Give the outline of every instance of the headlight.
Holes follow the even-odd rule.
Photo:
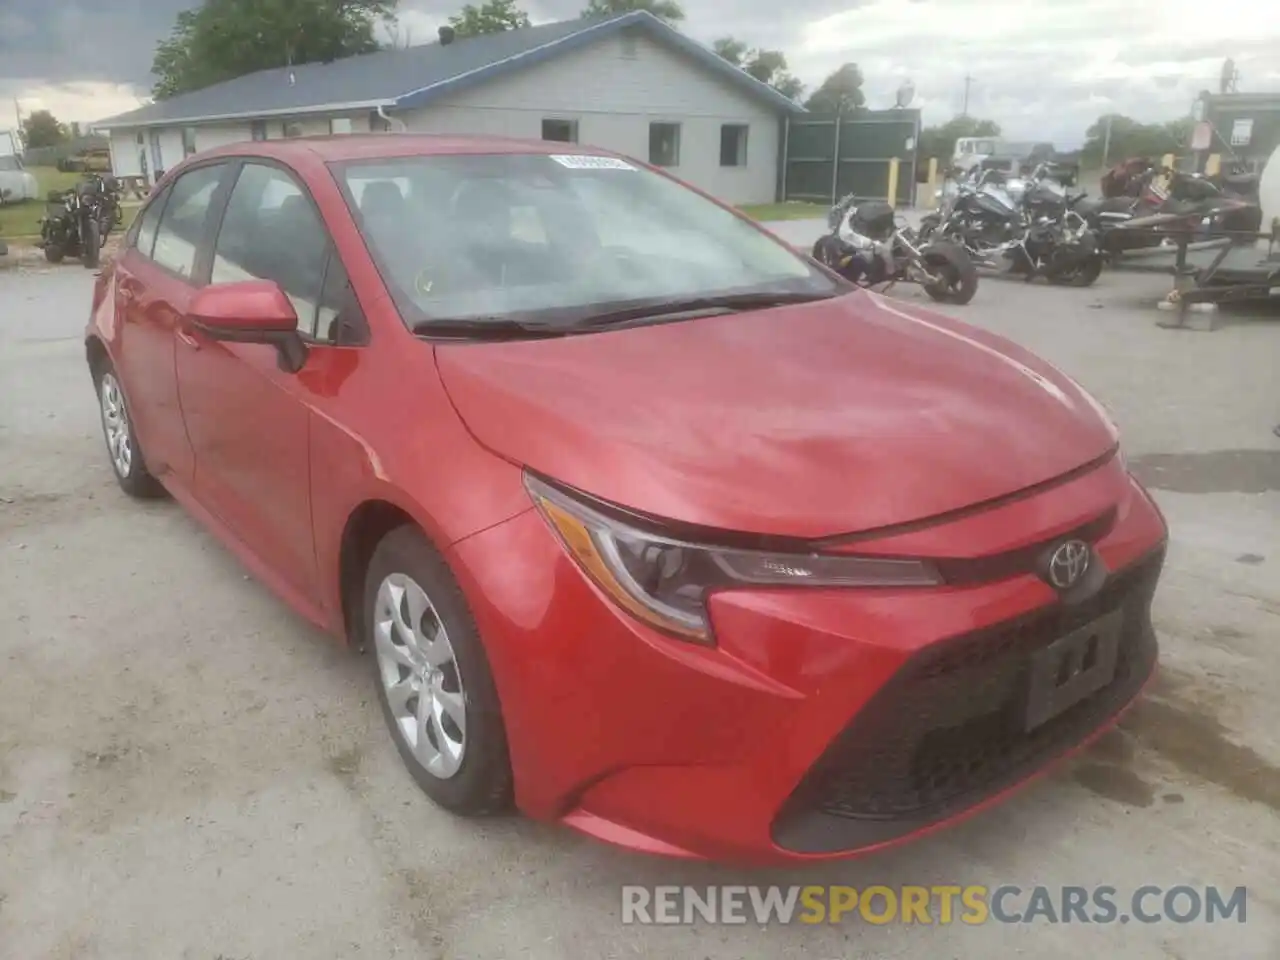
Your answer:
[[[711,591],[738,586],[856,587],[921,587],[942,584],[942,578],[932,565],[919,560],[738,550],[696,544],[645,531],[604,513],[526,473],[526,487],[539,510],[585,573],[620,607],[651,627],[687,640],[713,643],[705,603]]]

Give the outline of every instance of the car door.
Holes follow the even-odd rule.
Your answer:
[[[210,265],[211,284],[263,279],[278,282],[297,311],[300,334],[308,346],[308,360],[297,374],[281,370],[275,346],[213,341],[194,333],[179,344],[177,368],[182,409],[195,457],[195,489],[200,502],[217,515],[275,574],[308,599],[318,597],[309,469],[310,409],[306,384],[308,370],[324,365],[336,314],[326,290],[326,272],[345,289],[345,277],[326,228],[305,186],[289,171],[271,162],[252,160],[241,165],[214,240]]]
[[[117,357],[132,418],[150,471],[158,478],[190,487],[194,466],[194,454],[187,437],[178,400],[175,341],[182,335],[179,322],[195,292],[196,253],[209,224],[217,193],[229,165],[222,163],[198,167],[186,172],[145,206],[129,246],[115,266],[117,315],[122,318]]]

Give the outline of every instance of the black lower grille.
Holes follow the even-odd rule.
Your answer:
[[[781,846],[800,852],[827,852],[884,842],[956,813],[1009,786],[1084,739],[1133,698],[1153,668],[1158,648],[1150,621],[1150,604],[1164,559],[1163,548],[1111,577],[1095,595],[1077,604],[1054,606],[1023,618],[930,646],[911,659],[838,735],[794,791],[774,823],[774,838]],[[1074,630],[1117,611],[1122,623],[1115,674],[1110,683],[1029,732],[1024,723],[1032,655]]]

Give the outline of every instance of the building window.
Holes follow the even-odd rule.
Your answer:
[[[674,167],[679,166],[680,142],[680,123],[655,122],[649,125],[649,161],[653,166]]]
[[[337,135],[348,134],[352,133],[352,123],[350,118],[332,118],[330,121],[330,134]]]
[[[295,121],[287,121],[282,124],[283,136],[286,138],[294,138],[302,136],[302,129],[301,124]]]
[[[196,131],[194,127],[184,127],[182,130],[182,145],[184,157],[189,157],[197,152],[196,141]]]
[[[267,131],[266,122],[261,120],[251,122],[251,136],[253,141],[265,141],[267,138]]]
[[[749,126],[745,124],[725,124],[721,126],[720,145],[720,166],[725,167],[743,167],[747,165],[747,143]]]
[[[578,143],[578,122],[574,120],[550,118],[543,118],[542,123],[542,140],[572,143]]]

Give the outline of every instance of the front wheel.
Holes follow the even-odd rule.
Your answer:
[[[1070,286],[1083,288],[1088,287],[1095,283],[1101,274],[1104,264],[1103,258],[1100,254],[1088,258],[1066,270],[1050,275],[1049,281],[1057,285]]]
[[[65,254],[65,247],[60,243],[46,242],[44,248],[44,255],[47,261],[52,264],[58,264],[63,261]]]
[[[480,816],[501,812],[511,804],[512,780],[503,717],[484,646],[463,594],[444,560],[417,529],[405,525],[388,533],[376,548],[367,571],[364,594],[364,641],[369,648],[378,695],[388,728],[405,765],[424,792],[439,805],[461,816]]]
[[[948,242],[936,242],[924,248],[922,255],[923,263],[930,273],[939,278],[938,282],[924,285],[925,292],[935,301],[962,305],[968,304],[976,293],[978,282],[977,269],[968,253],[956,244]]]

